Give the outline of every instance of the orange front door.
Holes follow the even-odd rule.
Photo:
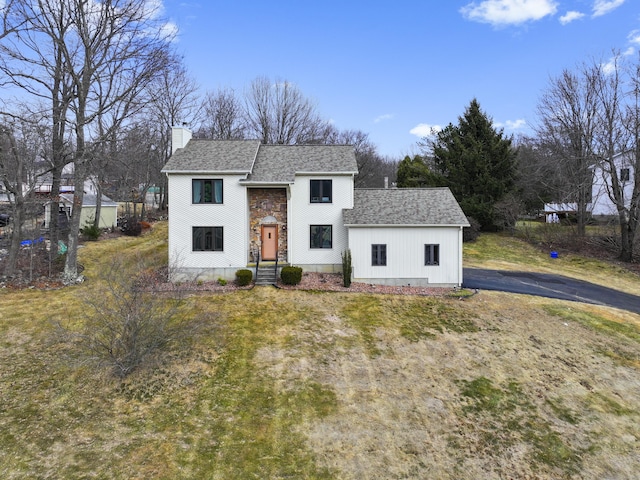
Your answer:
[[[277,254],[277,248],[278,244],[277,233],[278,232],[277,225],[263,225],[261,231],[261,242],[262,246],[261,253],[262,260],[276,260]]]

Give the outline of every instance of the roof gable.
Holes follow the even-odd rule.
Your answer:
[[[356,226],[410,225],[419,226],[453,225],[458,226],[468,226],[468,222],[464,213],[448,187],[440,188],[406,189],[401,188],[387,189],[354,189],[354,208],[342,211],[345,225]]]

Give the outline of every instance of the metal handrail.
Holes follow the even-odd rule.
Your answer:
[[[274,276],[275,282],[277,285],[278,275],[278,256],[276,253],[275,267]]]
[[[257,282],[258,277],[258,273],[260,258],[260,252],[258,248],[255,252],[256,263],[255,270],[255,279]]]

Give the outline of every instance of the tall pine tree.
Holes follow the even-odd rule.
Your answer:
[[[503,131],[494,129],[490,118],[481,110],[477,100],[473,99],[456,126],[450,124],[436,135],[431,142],[434,173],[442,177],[444,185],[449,187],[467,216],[475,218],[484,230],[495,229],[495,205],[508,193],[514,189],[516,170],[516,151],[512,146],[512,138],[503,138]]]

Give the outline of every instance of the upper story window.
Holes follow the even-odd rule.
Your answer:
[[[310,180],[310,203],[332,203],[332,180]]]
[[[222,179],[192,179],[192,204],[219,204],[223,203],[223,183]]]
[[[621,169],[620,170],[620,181],[625,182],[631,181],[630,180],[630,168],[623,168]]]

